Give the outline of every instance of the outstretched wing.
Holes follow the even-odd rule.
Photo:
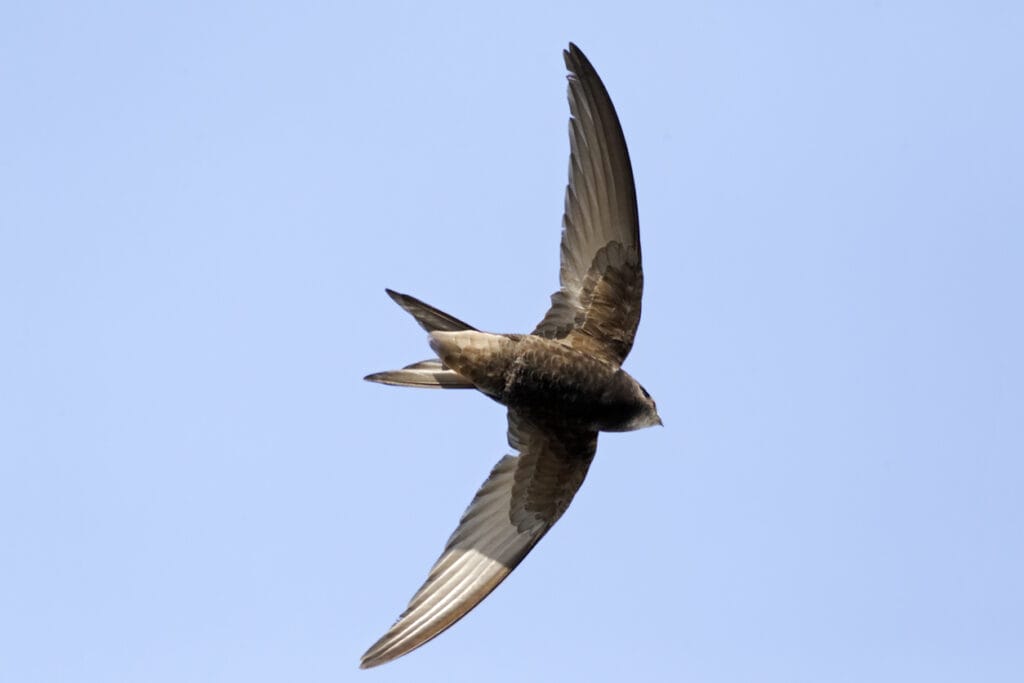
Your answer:
[[[571,150],[561,246],[560,290],[551,296],[552,306],[533,334],[553,339],[564,339],[570,346],[621,364],[631,349],[640,317],[643,280],[636,195],[627,146],[612,102],[596,71],[578,47],[571,43],[564,56],[569,75],[568,97],[571,111],[569,130]]]
[[[465,615],[501,583],[563,514],[584,479],[596,449],[597,432],[566,433],[536,426],[509,410],[509,444],[521,453],[518,457],[507,455],[498,462],[472,501],[426,580],[395,624],[362,657],[361,668],[373,667],[401,656],[432,639]]]

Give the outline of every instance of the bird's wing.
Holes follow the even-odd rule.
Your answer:
[[[571,113],[569,125],[570,149],[569,178],[566,192],[561,247],[560,290],[551,296],[552,306],[533,333],[550,339],[564,339],[570,346],[620,364],[631,349],[640,317],[643,280],[636,195],[629,156],[623,133],[611,100],[596,71],[579,48],[571,44],[563,56],[569,73],[568,97]]]
[[[509,410],[509,444],[520,453],[519,457],[508,455],[499,460],[465,512],[440,557],[398,621],[363,656],[360,667],[368,668],[390,661],[426,643],[463,617],[501,583],[563,514],[584,479],[596,449],[597,432],[569,432],[539,427]]]

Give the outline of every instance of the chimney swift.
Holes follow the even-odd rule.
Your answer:
[[[568,72],[570,158],[561,241],[560,289],[551,296],[551,307],[531,334],[495,334],[484,332],[413,297],[388,290],[387,294],[425,329],[436,357],[399,369],[366,376],[369,381],[401,386],[475,389],[508,408],[508,444],[519,454],[502,456],[476,494],[425,581],[394,625],[361,657],[362,669],[390,661],[426,643],[463,617],[507,577],[566,510],[585,477],[596,450],[598,431],[628,431],[661,424],[655,403],[645,389],[620,367],[632,347],[640,317],[643,278],[635,188],[627,147],[612,101],[594,68],[578,47],[571,43],[563,55]]]

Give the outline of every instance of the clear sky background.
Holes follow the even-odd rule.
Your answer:
[[[1024,659],[1024,4],[1009,2],[898,2],[506,3],[498,7],[417,3],[5,3],[0,18],[0,681],[683,681],[1019,681]],[[577,41],[605,80],[624,124],[638,186],[647,289],[638,339],[626,366],[656,397],[666,428],[603,436],[588,480],[567,514],[507,582],[465,620],[421,650],[372,672],[357,671],[358,658],[404,608],[480,483],[506,448],[504,410],[477,394],[396,389],[362,382],[363,375],[429,357],[424,332],[383,294],[386,286],[411,293],[485,330],[528,331],[540,319],[557,284],[558,245],[568,149],[563,47]]]

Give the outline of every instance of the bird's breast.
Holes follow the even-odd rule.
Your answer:
[[[571,348],[561,342],[532,335],[503,335],[472,331],[436,332],[431,334],[431,345],[444,364],[470,380],[478,389],[495,400],[538,422],[567,422],[593,430],[617,430],[640,409],[629,386],[632,379],[608,362]]]

